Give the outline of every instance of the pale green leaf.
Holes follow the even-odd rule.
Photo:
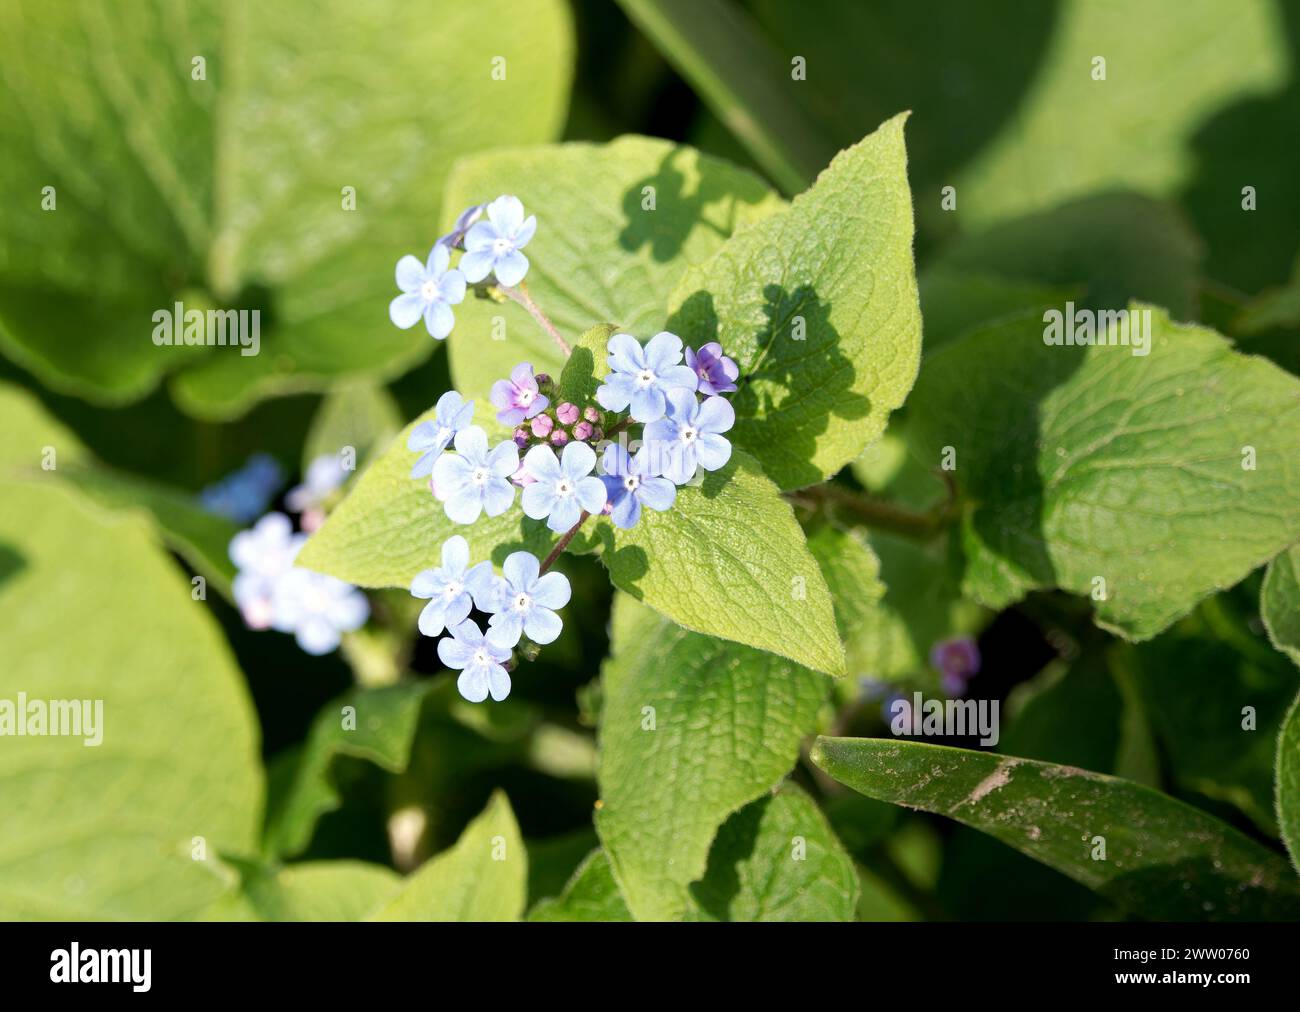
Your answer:
[[[1261,589],[1261,616],[1273,645],[1288,655],[1296,664],[1300,666],[1300,545],[1293,545],[1290,549],[1276,556],[1268,566]]]
[[[1300,696],[1296,697],[1283,724],[1277,747],[1276,790],[1276,805],[1281,832],[1294,866],[1300,872]]]
[[[449,850],[437,855],[406,879],[400,893],[371,919],[386,921],[518,921],[523,914],[527,884],[527,854],[507,797],[499,791],[494,793],[485,810],[467,826],[457,843]]]
[[[813,761],[836,780],[868,796],[947,816],[981,831],[1080,882],[1131,913],[1154,920],[1255,920],[1300,917],[1300,884],[1280,856],[1205,813],[1141,785],[1074,767],[915,742],[871,739],[819,738],[812,754]]]
[[[614,879],[609,861],[603,850],[598,848],[590,853],[574,872],[560,896],[541,901],[529,913],[527,920],[541,922],[625,922],[633,919]]]
[[[1134,320],[1150,311],[1149,355],[1118,343],[1085,347],[1044,344],[1044,319],[1033,316],[981,330],[928,358],[912,402],[911,433],[919,459],[939,463],[945,445],[956,451],[955,477],[966,503],[962,532],[966,558],[965,591],[989,607],[1002,607],[1034,589],[1057,587],[1094,598],[1098,623],[1131,639],[1148,639],[1186,613],[1202,598],[1231,585],[1293,543],[1300,530],[1300,381],[1263,359],[1243,356],[1210,329],[1173,324],[1164,312],[1133,305]],[[1115,339],[1115,327],[1101,330]]]
[[[6,484],[0,497],[0,606],[7,628],[0,649],[0,698],[15,707],[19,700],[86,700],[102,702],[101,744],[86,745],[82,736],[5,736],[0,762],[6,809],[6,829],[0,849],[0,915],[12,919],[171,919],[198,915],[229,887],[229,876],[216,861],[219,854],[254,851],[263,790],[256,720],[245,686],[206,602],[192,600],[189,583],[154,542],[148,526],[135,517],[109,514],[49,479]]]
[[[242,878],[238,890],[225,897],[204,915],[206,920],[292,922],[316,921],[345,922],[360,921],[389,902],[401,887],[401,878],[388,867],[359,861],[337,860],[308,862],[273,868],[236,863]]]
[[[710,852],[705,876],[690,888],[706,919],[732,921],[853,921],[861,888],[856,868],[821,811],[808,795],[792,783],[786,783],[774,795],[763,797],[735,813],[721,828]]]
[[[602,520],[603,560],[615,585],[686,628],[773,652],[830,675],[844,674],[844,650],[837,631],[830,593],[790,506],[747,454],[736,450],[726,467],[706,475],[701,485],[680,487],[672,508],[662,513],[646,509],[635,527],[623,531]]]
[[[732,398],[738,416],[732,441],[758,458],[767,474],[784,490],[815,484],[835,473],[883,432],[891,411],[900,406],[915,380],[921,345],[921,321],[912,251],[913,223],[903,133],[904,116],[898,116],[834,159],[809,190],[797,197],[786,210],[736,234],[707,262],[687,272],[673,294],[669,328],[695,344],[717,339],[740,366],[740,388]]]
[[[600,731],[598,781],[602,798],[596,826],[629,909],[640,921],[686,918],[693,907],[687,886],[703,875],[715,832],[732,813],[778,784],[795,763],[801,739],[812,731],[829,686],[825,677],[773,655],[680,629],[620,595],[615,606],[613,656],[602,669],[604,700]]]

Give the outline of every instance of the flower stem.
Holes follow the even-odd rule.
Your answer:
[[[814,508],[839,507],[871,527],[924,539],[934,536],[948,526],[957,516],[956,501],[952,498],[925,512],[916,512],[877,498],[836,485],[827,484],[808,488],[787,496],[793,501]]]
[[[590,515],[587,511],[583,511],[575,524],[563,534],[541,565],[539,571],[539,575],[546,573],[567,547],[580,528]]]
[[[506,296],[527,310],[556,343],[566,358],[570,355],[571,350],[558,330],[533,299],[522,284],[517,288],[502,285],[498,285],[499,290]]]

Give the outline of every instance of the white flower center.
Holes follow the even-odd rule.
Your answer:
[[[506,237],[497,237],[492,244],[492,250],[495,256],[501,257],[513,250],[513,241]]]
[[[459,595],[462,591],[462,586],[459,582],[453,581],[447,585],[444,591],[445,597],[449,600],[453,599]]]
[[[647,388],[654,384],[657,378],[655,373],[651,370],[647,368],[642,370],[637,374],[636,381],[637,385],[641,388]]]
[[[318,613],[326,611],[330,604],[329,596],[323,588],[317,587],[312,587],[304,594],[303,603],[305,610]]]
[[[638,475],[627,475],[624,479],[624,486],[629,492],[635,490],[640,484]]]
[[[689,444],[693,442],[697,437],[698,433],[697,429],[689,425],[683,427],[680,431],[681,442]]]
[[[519,403],[525,406],[530,404],[534,397],[534,392],[525,388],[523,389],[519,389],[516,396]]]
[[[471,481],[475,484],[480,486],[485,484],[489,477],[489,472],[484,468],[480,467],[473,470],[471,477]]]
[[[564,497],[568,497],[572,495],[574,490],[573,484],[566,478],[562,478],[556,483],[555,490],[557,496]]]
[[[480,648],[474,651],[473,658],[474,664],[480,666],[486,666],[493,662],[485,648]]]
[[[437,437],[438,441],[444,443],[450,440],[453,433],[452,429],[445,425],[439,427]]]
[[[437,299],[440,295],[439,285],[437,280],[431,278],[424,281],[421,287],[421,296],[427,302],[431,302]]]
[[[531,597],[525,593],[521,592],[516,594],[512,602],[512,607],[517,611],[522,613],[528,611],[531,605]]]

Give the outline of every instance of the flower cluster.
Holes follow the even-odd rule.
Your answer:
[[[312,461],[302,482],[285,494],[285,507],[300,514],[301,531],[295,533],[292,519],[280,511],[266,513],[250,528],[234,535],[227,550],[237,569],[231,592],[246,624],[254,630],[273,629],[294,634],[298,645],[308,654],[321,655],[337,649],[343,633],[359,629],[369,617],[369,602],[357,588],[338,579],[295,566],[295,560],[309,534],[324,521],[324,509],[349,475],[336,454],[325,454]]]
[[[406,446],[417,455],[410,476],[429,480],[431,490],[452,522],[466,525],[508,513],[519,490],[522,514],[561,535],[554,557],[589,516],[606,514],[617,528],[629,529],[639,524],[644,508],[662,512],[674,506],[678,488],[726,465],[733,451],[725,435],[734,425],[735,413],[725,395],[736,391],[739,369],[716,341],[691,349],[676,335],[663,330],[643,344],[628,333],[615,333],[607,343],[607,373],[590,398],[562,399],[557,381],[524,361],[492,386],[489,395],[497,423],[511,430],[511,438],[492,443],[485,428],[473,423],[475,404],[454,390],[441,395],[432,417],[413,428]],[[563,624],[555,611],[569,601],[568,581],[528,552],[517,552],[505,560],[502,577],[493,576],[486,560],[469,569],[468,543],[457,535],[443,544],[443,566],[422,572],[411,585],[411,594],[429,601],[420,618],[420,630],[431,637],[449,631],[437,649],[444,662],[463,671],[458,686],[467,699],[503,698],[511,686],[506,667],[521,639],[538,646],[555,640]],[[515,290],[529,268],[521,249],[535,236],[536,221],[512,195],[463,211],[452,231],[438,240],[425,268],[410,256],[398,263],[398,282],[404,293],[392,302],[393,321],[410,327],[423,311],[435,337],[444,336],[451,326],[434,328],[429,307],[454,289],[462,296],[464,283],[493,284],[524,305],[567,352],[567,346],[530,296]],[[472,608],[489,615],[486,632],[468,616]],[[451,250],[465,250],[456,268],[449,267]],[[448,287],[446,277],[462,275]]]

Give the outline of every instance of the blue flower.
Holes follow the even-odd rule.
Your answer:
[[[436,497],[443,501],[446,514],[454,523],[472,524],[483,511],[491,518],[502,514],[513,504],[515,487],[509,479],[519,468],[518,448],[512,440],[503,441],[489,452],[486,433],[479,426],[470,426],[456,434],[454,441],[457,454],[445,453],[436,460],[432,471]]]
[[[512,287],[522,281],[529,267],[529,260],[519,251],[531,240],[536,228],[536,216],[529,216],[525,221],[523,205],[516,196],[502,195],[486,206],[488,221],[478,221],[469,228],[464,240],[466,252],[460,263],[460,268],[468,282],[478,283],[494,272],[499,284]]]
[[[565,446],[559,459],[548,445],[535,446],[524,456],[523,469],[534,481],[523,489],[521,504],[525,514],[534,519],[547,519],[547,527],[556,532],[566,531],[577,523],[582,511],[594,514],[604,510],[607,498],[605,486],[599,478],[590,475],[596,464],[596,453],[586,443],[571,442]]]
[[[249,523],[264,513],[275,495],[284,484],[284,475],[277,461],[267,453],[254,453],[240,469],[201,491],[199,497],[204,509],[240,524]]]
[[[352,585],[333,577],[295,566],[275,582],[273,602],[273,627],[282,632],[293,632],[300,648],[311,655],[321,655],[332,651],[338,647],[343,632],[350,632],[362,627],[369,615],[369,604],[364,594]]]
[[[435,405],[435,417],[414,427],[408,437],[407,449],[421,453],[411,472],[411,478],[421,478],[431,474],[436,460],[443,452],[456,434],[470,425],[474,411],[474,401],[465,402],[456,390],[445,392]]]
[[[482,215],[487,205],[475,204],[465,209],[457,218],[451,231],[438,239],[437,243],[449,248],[463,248],[466,234],[468,230]]]
[[[605,473],[602,478],[608,494],[612,522],[621,529],[633,528],[639,520],[643,504],[657,511],[668,510],[675,500],[676,488],[669,479],[656,476],[649,447],[643,447],[630,459],[625,447],[617,444],[612,444],[605,449],[602,466]]]
[[[416,258],[408,253],[398,261],[395,273],[397,285],[402,293],[390,302],[390,318],[395,325],[403,329],[410,329],[423,317],[429,335],[440,340],[446,338],[454,326],[454,315],[450,307],[463,301],[466,288],[465,275],[458,269],[449,269],[450,252],[447,246],[435,243],[424,266]]]
[[[247,625],[254,629],[269,629],[273,620],[273,600],[277,582],[289,571],[298,552],[306,540],[306,535],[294,533],[291,521],[283,513],[273,512],[262,517],[251,529],[239,532],[230,541],[228,552],[238,571],[232,585],[232,594]]]
[[[630,406],[632,419],[647,424],[661,418],[665,415],[667,391],[681,389],[693,393],[697,390],[698,378],[693,370],[681,364],[683,355],[682,341],[677,336],[665,331],[657,334],[643,347],[629,334],[615,334],[608,342],[608,362],[610,373],[595,394],[597,401],[608,411],[622,411]]]
[[[543,645],[553,642],[561,633],[562,621],[554,610],[564,607],[570,601],[571,589],[568,579],[557,571],[540,575],[539,560],[529,552],[516,552],[508,556],[502,567],[503,577],[498,579],[494,612],[489,621],[488,639],[497,646],[505,648],[516,646],[523,634],[535,643]]]
[[[442,567],[424,570],[416,576],[409,587],[413,597],[430,600],[421,613],[418,623],[420,632],[426,636],[437,637],[445,628],[457,625],[468,616],[473,605],[489,612],[495,599],[496,579],[490,562],[483,561],[469,568],[469,545],[463,536],[455,535],[445,541],[441,551]]]
[[[652,450],[663,474],[677,484],[684,484],[694,477],[698,465],[708,471],[718,470],[729,461],[732,450],[730,442],[720,434],[734,426],[735,414],[731,404],[722,397],[712,396],[700,402],[692,392],[680,390],[669,391],[667,417],[646,425],[644,432],[645,444]]]
[[[504,666],[511,656],[511,649],[494,644],[486,637],[474,621],[466,620],[450,628],[451,636],[440,640],[437,647],[439,658],[450,668],[462,670],[457,680],[457,689],[466,700],[480,703],[490,694],[495,701],[507,699],[511,687],[510,678]]]
[[[348,471],[344,468],[339,454],[327,453],[317,456],[309,465],[303,481],[289,490],[285,496],[285,505],[291,511],[300,513],[322,506],[336,490],[342,486],[348,477]]]

